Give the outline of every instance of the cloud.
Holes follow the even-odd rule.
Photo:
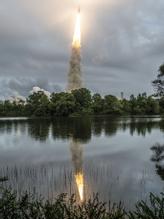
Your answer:
[[[59,85],[49,81],[50,80],[43,79],[35,80],[37,79],[25,78],[10,78],[0,77],[0,88],[1,86],[0,93],[0,99],[8,99],[12,96],[17,96],[15,97],[21,96],[26,97],[30,95],[30,92],[33,87],[40,87],[43,89],[41,90],[46,90],[49,92],[61,92],[62,90],[62,89]]]
[[[45,90],[38,87],[33,87],[32,91],[30,91],[31,94],[38,93],[39,92],[43,92],[49,99],[51,95],[51,93]]]
[[[160,64],[163,63],[164,51],[164,27],[163,23],[164,17],[164,4],[163,0],[158,0],[158,4],[153,0],[122,0],[118,1],[112,0],[93,1],[81,0],[82,14],[82,23],[83,41],[82,54],[83,66],[82,64],[84,82],[87,87],[93,91],[99,91],[103,94],[110,93],[119,95],[122,90],[128,95],[146,91],[153,93],[151,82],[155,77]],[[74,21],[76,9],[76,4],[72,1],[66,1],[48,0],[44,2],[39,0],[31,1],[33,0],[0,0],[0,84],[1,86],[0,97],[5,97],[17,92],[25,96],[31,88],[36,85],[49,91],[53,91],[57,85],[57,90],[64,90],[67,85],[67,75],[69,67],[70,49],[74,25]]]

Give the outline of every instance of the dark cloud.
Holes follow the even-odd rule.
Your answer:
[[[9,98],[11,96],[23,96],[27,97],[30,93],[33,87],[42,87],[42,88],[51,92],[61,92],[62,90],[62,89],[59,85],[49,81],[50,80],[42,79],[37,79],[39,80],[28,78],[16,78],[1,78],[0,76],[0,88],[1,86],[0,94],[0,98],[3,99]]]
[[[99,92],[103,94],[110,93],[119,95],[122,90],[127,95],[146,91],[152,93],[151,81],[153,80],[160,64],[164,62],[164,27],[163,23],[164,17],[164,4],[163,0],[158,0],[158,4],[155,0],[124,0],[116,1],[112,0],[92,1],[82,0],[83,22],[83,49],[82,53],[83,63],[83,74],[85,85],[94,92]],[[67,82],[67,76],[69,65],[71,39],[73,31],[74,17],[74,7],[73,2],[64,0],[62,2],[49,0],[43,2],[39,0],[31,1],[33,0],[0,0],[0,97],[7,97],[13,94],[27,95],[33,86],[38,86],[49,91],[65,89]]]

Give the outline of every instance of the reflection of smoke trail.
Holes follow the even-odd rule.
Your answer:
[[[81,72],[81,35],[80,18],[80,10],[79,10],[77,15],[76,22],[75,31],[73,39],[72,48],[72,53],[70,63],[70,68],[68,78],[68,91],[70,91],[81,88],[82,87]]]
[[[82,160],[83,154],[82,147],[79,142],[75,141],[72,140],[71,145],[71,147],[72,159],[75,171],[75,178],[78,189],[79,194],[81,202],[82,201],[84,200],[84,184],[83,167],[83,158]]]

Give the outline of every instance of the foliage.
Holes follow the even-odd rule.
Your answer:
[[[87,201],[82,204],[78,203],[74,195],[69,198],[64,194],[57,197],[53,202],[40,200],[36,200],[31,196],[26,193],[21,198],[17,199],[16,193],[12,193],[5,189],[2,193],[0,200],[0,218],[3,219],[19,219],[17,218],[24,219],[125,219],[125,212],[121,204],[117,205],[113,205],[109,204],[108,211],[105,203],[100,202],[98,196],[95,196],[94,198]]]
[[[161,194],[161,196],[158,196],[151,193],[150,196],[150,202],[149,204],[144,201],[140,201],[136,206],[136,210],[134,212],[130,212],[129,215],[129,219],[164,219],[164,193]]]
[[[116,97],[111,95],[107,95],[106,97],[105,95],[104,102],[104,113],[107,114],[119,114],[123,113],[121,111],[121,103]]]
[[[73,194],[70,198],[65,194],[62,194],[55,199],[51,202],[42,200],[43,199],[36,200],[33,196],[26,193],[19,198],[17,198],[16,194],[8,190],[2,189],[0,195],[0,218],[3,219],[57,219],[164,219],[164,195],[163,193],[159,196],[150,193],[150,199],[148,203],[142,201],[138,202],[134,210],[129,212],[126,212],[122,204],[107,204],[100,201],[98,195],[94,196],[93,198],[83,202],[84,203],[79,203]]]
[[[148,115],[155,114],[153,115],[158,114],[159,114],[160,110],[159,105],[159,101],[155,99],[151,96],[147,97],[147,94],[145,93],[141,94],[140,94],[136,97],[133,96],[135,95],[131,95],[129,103],[130,105],[130,110],[131,114],[135,115],[139,115],[150,114]]]
[[[67,93],[63,92],[59,93],[52,93],[50,98],[48,97],[41,91],[32,94],[28,97],[26,102],[19,102],[19,103],[7,101],[0,101],[0,116],[21,116],[50,117],[63,116],[67,117],[72,115],[86,115],[84,114],[93,115],[126,115],[124,114],[133,115],[146,115],[144,114],[155,115],[160,113],[164,113],[164,98],[162,97],[158,100],[151,96],[147,96],[146,93],[140,94],[136,97],[133,95],[131,95],[129,100],[125,99],[122,100],[112,95],[107,95],[103,97],[99,94],[95,94],[91,95],[91,92],[87,89],[83,88],[81,89],[72,91],[72,93]]]
[[[60,93],[52,93],[51,98],[50,106],[51,116],[58,116],[56,115],[68,116],[74,112],[75,110],[75,99],[73,95],[69,93],[65,93],[64,92]]]
[[[159,69],[159,72],[156,79],[151,83],[153,84],[156,94],[154,95],[162,97],[163,95],[164,97],[164,64],[162,64]]]
[[[162,145],[158,143],[155,144],[155,145],[151,147],[152,152],[153,150],[153,155],[151,159],[151,161],[155,163],[156,169],[157,174],[161,177],[162,180],[164,180],[164,167],[163,163],[164,159],[164,145]]]
[[[6,177],[0,177],[0,182],[4,182],[8,181],[8,178]]]
[[[39,91],[39,92],[31,94],[27,99],[27,103],[26,108],[29,115],[42,116],[48,116],[49,114],[49,100],[45,93],[43,91]]]
[[[96,93],[96,94],[93,95],[92,100],[92,109],[95,114],[101,114],[103,112],[104,108],[104,100],[101,96],[101,95]]]
[[[76,109],[77,113],[79,111],[88,110],[89,110],[89,109],[91,106],[91,99],[92,101],[91,93],[88,89],[84,88],[82,88],[78,90],[73,90],[72,93],[75,99]]]
[[[24,116],[25,114],[25,107],[23,102],[19,102],[17,103],[15,102],[11,103],[10,101],[6,100],[7,101],[2,102],[4,101],[0,101],[0,116],[17,116],[15,115]]]

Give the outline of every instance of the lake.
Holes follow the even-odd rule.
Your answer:
[[[113,202],[123,201],[126,207],[130,208],[140,199],[146,200],[150,192],[159,193],[164,191],[164,120],[159,117],[150,117],[122,117],[118,118],[112,117],[101,117],[91,118],[87,117],[81,118],[59,118],[52,120],[31,119],[21,118],[0,119],[0,177],[8,176],[8,182],[3,183],[3,186],[10,187],[16,191],[18,195],[26,191],[33,193],[36,198],[42,196],[51,200],[57,195],[61,193],[76,194],[77,198],[81,201],[90,197],[95,193],[99,193],[101,200],[106,201],[110,200]]]

